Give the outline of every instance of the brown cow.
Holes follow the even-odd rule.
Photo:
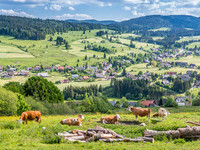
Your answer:
[[[77,118],[67,118],[60,121],[60,122],[62,125],[65,124],[71,126],[72,125],[76,126],[74,125],[81,126],[82,126],[82,121],[84,118],[85,117],[81,114],[77,116],[79,117]]]
[[[148,117],[148,121],[150,124],[151,115],[150,117],[151,113],[151,109],[149,108],[138,108],[131,106],[127,109],[133,113],[134,116],[135,114],[136,120],[137,121],[138,116],[142,117],[147,116]]]
[[[120,120],[120,116],[118,114],[114,116],[111,116],[103,117],[99,120],[104,124],[109,124],[107,123],[115,124]]]
[[[20,119],[18,120],[17,121],[24,124],[25,121],[26,123],[27,125],[27,121],[31,121],[36,119],[36,120],[39,124],[41,121],[41,112],[39,111],[25,111],[27,112],[23,112],[21,115]]]

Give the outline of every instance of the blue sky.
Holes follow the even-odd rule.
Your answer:
[[[21,16],[47,19],[46,18],[61,20],[72,19],[77,19],[81,20],[86,19],[110,20],[120,21],[143,16],[148,15],[191,15],[199,17],[200,15],[200,0],[0,0],[0,15],[6,15]]]

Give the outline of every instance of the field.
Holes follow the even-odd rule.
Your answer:
[[[44,136],[47,138],[44,133],[41,127],[46,127],[46,130],[53,131],[53,134],[74,129],[81,129],[85,130],[88,128],[93,128],[98,125],[111,129],[118,133],[126,136],[132,138],[140,136],[143,136],[143,132],[145,129],[162,130],[174,130],[180,127],[184,127],[187,125],[184,121],[199,121],[200,113],[200,107],[186,107],[181,108],[174,108],[168,109],[171,113],[166,121],[160,121],[156,118],[152,118],[151,122],[149,125],[147,118],[139,118],[139,122],[143,122],[147,124],[147,126],[143,127],[136,125],[123,125],[119,124],[115,125],[103,125],[99,122],[99,118],[106,115],[104,114],[85,114],[85,119],[84,119],[82,127],[64,126],[60,125],[59,121],[67,117],[76,117],[67,115],[65,116],[43,116],[41,125],[34,122],[29,122],[28,125],[20,125],[15,121],[20,117],[0,117],[0,149],[38,149],[42,150],[51,149],[68,149],[72,150],[77,149],[92,149],[96,150],[105,149],[119,149],[117,150],[126,149],[143,149],[147,150],[152,149],[166,149],[164,150],[179,149],[188,150],[190,149],[195,150],[199,149],[200,141],[189,141],[185,143],[175,143],[174,140],[163,139],[161,140],[156,139],[155,144],[149,143],[126,143],[122,142],[118,143],[104,143],[100,142],[84,143],[75,143],[63,141],[61,144],[48,144],[44,143]],[[120,113],[121,118],[121,122],[130,121],[136,120],[132,114],[124,111]],[[154,112],[156,111],[154,107]]]
[[[198,70],[187,68],[174,67],[166,70],[167,69],[161,69],[161,71],[158,67],[154,67],[150,66],[147,68],[145,62],[144,64],[140,64],[132,65],[126,69],[129,73],[133,75],[137,75],[139,71],[142,71],[143,73],[148,71],[151,72],[159,74],[164,74],[166,72],[172,72],[185,73],[190,70],[194,70],[198,72],[200,71]],[[185,61],[187,62],[190,60]]]

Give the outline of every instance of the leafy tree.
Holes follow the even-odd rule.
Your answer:
[[[104,53],[104,59],[106,59],[106,53]]]
[[[122,76],[126,76],[127,74],[125,67],[122,72]]]
[[[154,67],[156,67],[157,63],[156,61],[151,61],[151,65]]]
[[[175,101],[173,97],[171,96],[167,98],[165,105],[165,107],[177,107],[178,105]]]
[[[18,102],[17,115],[19,115],[23,112],[30,110],[30,107],[26,102],[23,95],[18,94],[17,97],[18,95]]]
[[[23,85],[21,83],[17,82],[8,82],[10,83],[6,83],[3,87],[8,90],[13,91],[15,93],[25,94],[24,93]]]
[[[39,100],[47,102],[54,103],[62,102],[64,101],[63,96],[60,90],[50,81],[41,77],[31,77],[25,82],[24,87],[25,95],[28,96],[32,96],[39,99]]]
[[[0,114],[5,115],[15,115],[17,114],[18,98],[16,94],[11,91],[5,89],[0,87]]]

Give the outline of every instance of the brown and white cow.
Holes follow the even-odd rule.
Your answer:
[[[82,126],[82,121],[84,118],[85,117],[81,114],[77,116],[79,117],[77,118],[67,118],[60,121],[61,124],[63,125],[67,125],[72,126],[70,125],[75,126]]]
[[[100,121],[104,124],[115,124],[120,120],[120,116],[118,114],[114,116],[101,117]]]
[[[136,119],[136,122],[138,117],[138,116],[143,117],[147,116],[148,117],[148,121],[150,124],[151,114],[151,109],[149,108],[138,108],[131,106],[127,109],[134,114],[132,115],[135,115]]]
[[[163,117],[165,121],[168,115],[170,115],[169,111],[163,108],[159,108],[158,113],[154,114],[153,117],[160,117],[162,121],[163,119]]]
[[[23,125],[25,121],[27,125],[27,121],[29,121],[36,120],[39,124],[41,121],[41,112],[39,111],[25,111],[27,112],[23,112],[21,115],[19,120],[16,120],[20,123],[23,123]]]

